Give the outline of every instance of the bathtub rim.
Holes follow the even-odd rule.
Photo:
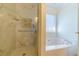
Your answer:
[[[67,48],[71,46],[71,44],[61,44],[59,45],[52,45],[46,46],[45,50],[48,51],[59,49]]]

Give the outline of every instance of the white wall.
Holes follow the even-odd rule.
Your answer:
[[[72,47],[70,49],[70,53],[71,51],[70,55],[75,55],[76,53],[77,39],[75,31],[76,33],[77,31],[77,20],[78,16],[77,18],[78,14],[77,15],[78,11],[77,13],[78,8],[77,10],[77,4],[67,4],[61,11],[58,15],[58,32],[59,36],[60,36],[66,40],[72,43]]]
[[[58,11],[56,8],[52,8],[48,6],[46,6],[46,13],[55,15],[59,12]]]

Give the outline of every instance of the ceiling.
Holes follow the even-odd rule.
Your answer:
[[[55,8],[59,10],[60,10],[67,4],[65,3],[47,3],[46,5],[49,7]]]

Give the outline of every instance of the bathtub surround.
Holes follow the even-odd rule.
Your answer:
[[[66,49],[72,45],[68,44],[58,44],[56,45],[50,45],[46,47],[46,51],[49,51],[61,49]],[[66,50],[63,51],[66,52]],[[53,53],[53,52],[52,51],[52,53]],[[65,53],[64,52],[64,54],[65,54]]]
[[[57,48],[59,49],[54,49],[53,51],[53,49],[46,52],[46,56],[65,56],[65,48],[60,49],[62,48]]]

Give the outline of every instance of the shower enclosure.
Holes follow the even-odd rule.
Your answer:
[[[7,57],[7,55],[11,56],[9,55],[14,56],[33,56],[38,55],[38,44],[39,46],[38,41],[38,35],[40,30],[38,30],[39,26],[38,21],[39,14],[38,16],[39,8],[39,4],[27,3],[22,3],[24,4],[20,3],[13,3],[15,4],[11,3],[13,4],[2,3],[4,4],[0,4],[0,55],[2,56],[6,55]]]

